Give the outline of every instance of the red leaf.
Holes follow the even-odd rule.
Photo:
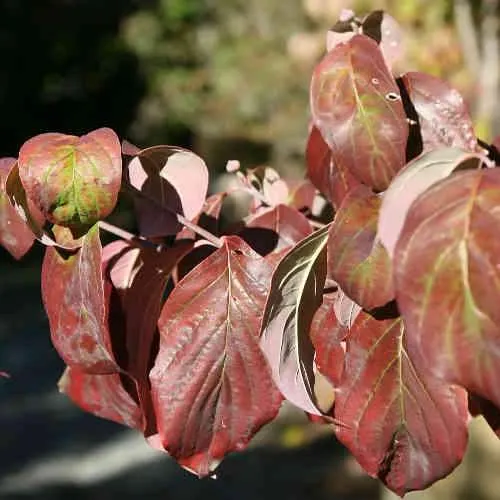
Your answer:
[[[16,158],[0,158],[0,243],[15,259],[19,259],[27,253],[33,244],[35,237],[30,229],[12,205],[6,192],[6,181],[9,174],[16,163]]]
[[[121,148],[116,134],[110,128],[101,128],[81,137],[56,133],[47,133],[36,136],[24,143],[19,152],[19,176],[29,199],[37,206],[48,220],[58,225],[72,227],[89,226],[111,213],[116,203],[121,181]]]
[[[358,317],[348,337],[344,374],[336,395],[335,417],[345,425],[337,428],[337,436],[350,450],[365,470],[371,475],[380,477],[388,487],[401,496],[411,490],[422,489],[450,473],[461,460],[466,447],[467,435],[467,396],[464,390],[448,385],[429,375],[420,362],[409,354],[406,347],[407,337],[401,318],[378,321],[363,311]]]
[[[379,216],[377,235],[392,259],[395,246],[403,226],[408,211],[415,199],[426,190],[438,181],[447,177],[455,170],[480,168],[485,158],[477,154],[472,154],[456,148],[439,148],[422,154],[408,164],[400,171],[384,194]]]
[[[136,197],[135,201],[138,214],[138,221],[141,233],[147,237],[165,236],[179,232],[183,228],[177,221],[175,214],[181,214],[190,220],[196,217],[202,209],[208,188],[208,170],[203,160],[193,152],[181,148],[169,146],[155,146],[140,151],[129,163],[127,168],[129,181],[131,185],[142,193],[142,197]]]
[[[377,237],[377,224],[381,201],[380,197],[372,193],[369,189],[362,186],[349,194],[341,206],[330,228],[328,247],[328,269],[329,277],[338,283],[347,296],[364,308],[369,310],[382,306],[394,299],[394,290],[392,280],[392,265],[389,255]]]
[[[500,367],[500,309],[498,305],[500,294],[500,239],[495,236],[500,233],[500,169],[493,168],[458,172],[432,186],[415,201],[409,211],[395,251],[394,261],[397,302],[408,328],[410,349],[420,354],[435,375],[462,386],[500,407],[500,387],[497,380]]]
[[[52,341],[59,354],[69,366],[74,366],[89,373],[102,374],[119,372],[112,349],[107,323],[103,276],[101,268],[101,247],[98,226],[94,225],[84,237],[81,248],[73,253],[61,253],[53,247],[47,247],[42,267],[42,297],[49,320]]]
[[[315,362],[320,372],[327,377],[334,387],[337,387],[340,382],[343,369],[344,357],[344,350],[341,344],[347,334],[347,329],[343,328],[337,320],[334,309],[334,304],[336,300],[337,292],[323,296],[323,303],[315,314],[311,325],[310,336],[312,342],[315,350]]]
[[[314,122],[332,151],[334,164],[342,164],[360,181],[377,190],[385,190],[394,176],[406,163],[406,144],[408,136],[408,125],[397,85],[387,67],[375,41],[363,35],[356,35],[349,42],[337,46],[327,54],[315,69],[311,85],[311,106]]]
[[[339,207],[345,197],[351,190],[360,185],[360,183],[349,171],[341,161],[337,164],[334,164],[333,155],[331,150],[324,140],[318,128],[313,126],[309,135],[306,152],[307,170],[308,176],[319,191],[332,203],[335,208]]]
[[[160,331],[160,350],[150,376],[160,438],[165,449],[185,467],[203,477],[215,468],[224,456],[231,451],[243,449],[256,431],[276,416],[282,399],[272,381],[270,370],[259,346],[259,328],[270,279],[270,266],[241,240],[233,236],[224,238],[224,246],[208,257],[178,284],[165,303],[158,323]]]
[[[311,225],[306,217],[296,209],[286,205],[280,204],[280,205],[259,211],[257,214],[252,215],[246,223],[246,227],[239,235],[249,243],[252,248],[262,255],[266,255],[272,252],[280,252],[286,248],[290,248],[309,235],[312,231]]]
[[[142,413],[137,403],[124,388],[120,375],[116,373],[103,375],[88,374],[75,367],[67,367],[58,384],[59,390],[68,395],[75,404],[85,411],[102,418],[107,419],[132,428],[142,429]]]
[[[472,152],[480,152],[474,131],[473,124],[465,103],[459,92],[444,81],[436,77],[421,72],[409,72],[402,76],[402,81],[417,112],[422,136],[424,151],[444,146],[460,148]]]

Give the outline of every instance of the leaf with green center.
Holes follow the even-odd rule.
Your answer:
[[[395,175],[406,163],[406,145],[408,137],[408,124],[397,84],[388,69],[376,42],[364,35],[356,35],[346,43],[337,46],[319,63],[314,72],[311,85],[311,108],[314,121],[332,152],[333,162],[337,165],[341,164],[360,181],[378,191],[385,190]]]
[[[80,137],[56,133],[47,133],[36,136],[24,143],[19,152],[19,176],[28,197],[50,222],[63,226],[79,229],[89,227],[99,220],[110,214],[116,204],[121,182],[121,148],[117,136],[111,129],[102,128]]]
[[[99,374],[116,373],[120,371],[114,356],[109,332],[103,275],[101,267],[101,246],[98,226],[96,223],[82,239],[81,247],[75,252],[67,253],[52,247],[47,247],[42,266],[42,297],[49,320],[52,342],[60,355],[67,365],[77,367],[85,372]]]
[[[360,312],[346,341],[347,345],[344,371],[341,384],[337,387],[334,416],[346,426],[337,428],[336,434],[340,441],[347,446],[368,474],[379,477],[389,488],[401,496],[410,490],[423,489],[451,472],[461,462],[467,442],[467,393],[462,389],[432,377],[419,358],[412,357],[406,346],[410,333],[406,332],[401,318],[377,320],[365,312]]]
[[[315,402],[313,365],[314,359],[314,349],[309,335],[309,331],[315,312],[321,305],[326,274],[326,247],[328,236],[328,225],[304,239],[281,260],[273,274],[270,290],[262,324],[261,345],[271,366],[274,379],[286,399],[305,411],[317,415],[323,414]]]
[[[153,400],[157,418],[159,442],[180,464],[201,476],[211,472],[227,453],[244,448],[257,430],[276,416],[283,398],[273,383],[268,364],[259,346],[259,329],[271,275],[271,267],[237,236],[223,237],[223,246],[210,255],[177,284],[163,307],[158,324],[160,332],[160,349],[150,376]]]
[[[328,245],[328,274],[330,278],[337,282],[347,296],[364,308],[370,310],[384,305],[394,299],[394,292],[392,280],[392,265],[389,255],[377,237],[377,223],[381,202],[381,198],[371,192],[368,188],[361,186],[349,194],[344,201],[330,227]]]
[[[497,380],[500,369],[500,310],[498,303],[500,296],[500,223],[500,168],[456,172],[436,184],[419,196],[411,206],[395,249],[394,262],[396,294],[398,305],[407,325],[409,348],[422,356],[430,370],[437,376],[460,385],[500,406],[500,387]]]

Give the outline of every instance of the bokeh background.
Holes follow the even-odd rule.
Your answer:
[[[308,88],[312,69],[325,50],[325,32],[336,20],[341,8],[353,8],[359,15],[377,8],[385,9],[404,26],[406,55],[397,71],[420,70],[445,78],[463,93],[470,107],[478,135],[488,141],[500,132],[499,82],[500,62],[498,25],[500,13],[499,0],[15,0],[0,0],[0,156],[15,156],[21,144],[36,133],[52,131],[81,134],[105,125],[138,145],[173,144],[190,147],[207,160],[214,182],[220,181],[227,160],[238,159],[245,168],[268,163],[284,175],[303,176],[308,122]],[[150,450],[139,435],[78,411],[55,387],[63,367],[49,341],[48,326],[40,300],[39,276],[42,248],[36,248],[19,264],[0,248],[0,368],[10,373],[11,379],[0,379],[0,499],[60,499],[157,498],[178,500],[217,499],[392,499],[391,495],[363,473],[327,429],[308,423],[301,413],[286,405],[279,419],[261,431],[248,451],[227,458],[214,478],[197,480],[164,456]],[[471,443],[466,461],[451,477],[425,492],[408,495],[410,499],[500,499],[500,443],[479,419],[473,423]],[[119,215],[124,225],[131,224],[126,206]]]

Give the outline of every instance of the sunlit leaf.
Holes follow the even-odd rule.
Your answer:
[[[121,150],[118,138],[111,129],[101,128],[81,137],[56,133],[41,134],[30,139],[21,147],[18,161],[20,178],[28,197],[41,211],[48,220],[58,225],[71,227],[90,226],[110,213],[115,206],[121,182]]]
[[[16,163],[16,158],[0,158],[0,245],[4,247],[14,258],[19,259],[29,251],[33,244],[35,237],[33,233],[10,202],[9,198],[6,192],[6,181],[9,174]]]
[[[337,282],[345,294],[365,309],[371,309],[382,306],[395,298],[392,280],[392,266],[390,257],[377,236],[377,222],[382,199],[363,186],[353,191],[346,197],[330,227],[328,245],[328,274],[330,278]]]
[[[440,148],[425,153],[415,159],[399,172],[383,196],[378,223],[378,237],[391,257],[393,256],[394,249],[409,209],[414,200],[432,185],[448,176],[455,170],[480,167],[482,159],[481,155],[468,153],[460,149],[454,148]]]
[[[346,425],[337,427],[336,436],[346,445],[366,471],[373,476],[377,476],[391,489],[401,496],[408,491],[424,488],[451,472],[461,461],[467,442],[467,396],[465,391],[432,377],[423,365],[409,354],[406,346],[408,336],[401,318],[377,320],[363,311],[357,318],[347,340],[345,366],[341,385],[337,388],[334,414],[337,420]]]
[[[375,41],[363,35],[357,35],[348,42],[337,46],[327,54],[315,69],[311,85],[311,106],[314,122],[332,151],[334,164],[342,164],[360,181],[377,190],[384,190],[398,171],[404,166],[406,159],[406,144],[408,136],[408,125],[397,85],[386,65],[382,55]]]
[[[417,198],[410,208],[394,254],[394,264],[397,302],[408,328],[408,343],[410,350],[419,353],[436,376],[460,385],[500,406],[500,388],[498,381],[500,366],[500,310],[498,303],[500,296],[500,240],[496,235],[500,234],[500,170],[495,168],[457,172],[433,186]]]
[[[424,151],[444,146],[460,148],[472,152],[478,152],[478,146],[471,118],[463,98],[458,91],[442,80],[434,76],[418,72],[408,72],[402,76],[402,81],[417,113],[422,136]]]
[[[182,228],[174,214],[181,214],[190,220],[197,216],[202,209],[208,189],[208,170],[203,160],[196,154],[186,149],[170,146],[155,146],[140,151],[129,163],[127,167],[128,180],[135,189],[141,192],[142,196],[135,197],[140,233],[147,237],[163,236],[179,232]]]
[[[322,415],[314,400],[314,375],[313,371],[314,349],[309,336],[309,331],[315,312],[321,305],[326,273],[326,246],[328,235],[328,225],[307,237],[289,252],[274,271],[262,324],[261,345],[271,366],[274,380],[287,400],[309,413]]]
[[[259,329],[265,300],[269,286],[271,270],[267,263],[237,236],[223,237],[224,244],[186,276],[171,293],[163,307],[158,325],[160,332],[160,349],[150,376],[153,399],[158,421],[159,438],[163,446],[180,464],[202,476],[213,470],[224,456],[231,451],[243,449],[256,431],[263,425],[275,417],[283,399],[272,381],[270,369],[259,346]]]
[[[103,275],[101,268],[101,247],[98,227],[96,223],[83,238],[81,248],[71,253],[66,253],[53,247],[47,247],[42,267],[42,297],[49,320],[52,341],[59,354],[68,366],[75,366],[84,371],[95,374],[116,373],[119,369],[114,357],[107,322],[107,313],[105,302]]]

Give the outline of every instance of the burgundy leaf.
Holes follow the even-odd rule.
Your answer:
[[[274,380],[287,400],[310,414],[322,415],[321,411],[318,407],[314,392],[314,350],[309,333],[314,314],[321,304],[326,275],[326,249],[328,225],[303,240],[282,259],[274,271],[262,323],[261,345],[271,366]]]
[[[500,310],[498,303],[500,296],[500,239],[495,236],[500,233],[500,169],[487,169],[456,172],[433,186],[417,198],[410,208],[400,237],[395,249],[394,264],[397,302],[407,325],[409,348],[423,357],[428,367],[436,376],[460,385],[500,407],[500,387],[497,380],[500,367]]]
[[[394,249],[409,209],[416,198],[435,183],[447,177],[455,170],[479,168],[484,158],[477,154],[472,154],[456,148],[440,148],[425,153],[413,160],[399,172],[383,196],[378,222],[378,237],[391,257],[393,257]]]
[[[96,223],[83,238],[81,248],[71,253],[64,253],[53,247],[47,247],[42,267],[42,297],[49,320],[52,341],[59,354],[69,366],[75,366],[88,373],[101,374],[120,372],[113,353],[107,323],[103,276],[101,268],[101,245],[99,237],[99,230]]]
[[[328,246],[328,274],[330,278],[337,282],[345,294],[362,307],[369,310],[382,306],[395,298],[392,280],[392,265],[389,255],[377,237],[377,224],[381,201],[380,197],[374,194],[367,188],[361,186],[346,197],[330,227]]]
[[[418,116],[423,141],[424,151],[444,146],[460,148],[467,151],[474,152],[480,152],[474,131],[473,124],[465,103],[459,92],[444,81],[436,77],[421,72],[409,72],[402,76],[402,81],[414,106]]]
[[[224,245],[207,258],[177,285],[165,303],[158,323],[160,331],[160,350],[150,376],[160,439],[163,446],[180,464],[203,477],[213,470],[224,456],[231,451],[243,449],[256,431],[276,416],[282,399],[272,380],[270,370],[259,346],[259,328],[270,279],[271,270],[265,261],[238,237],[223,237]]]
[[[6,181],[9,174],[16,163],[16,158],[0,158],[0,243],[15,259],[19,259],[25,255],[33,245],[35,238],[33,233],[12,205],[6,192]]]
[[[181,214],[190,220],[196,217],[202,209],[208,188],[208,170],[203,160],[194,153],[185,149],[171,146],[155,146],[140,151],[129,163],[127,169],[129,183],[137,190],[141,192],[141,196],[135,197],[139,225],[141,233],[147,237],[165,236],[179,232],[183,228],[177,221],[175,214]]]
[[[340,382],[343,369],[344,357],[344,350],[341,344],[347,333],[347,329],[343,328],[337,320],[334,309],[334,304],[336,300],[337,292],[323,295],[323,302],[319,309],[315,313],[311,326],[310,337],[315,350],[315,362],[320,372],[336,387]]]
[[[100,375],[87,373],[75,367],[67,367],[58,384],[60,391],[68,395],[75,404],[85,411],[102,418],[107,419],[132,428],[142,429],[142,412],[138,405],[125,389],[119,374],[112,374]]]
[[[312,213],[314,203],[316,196],[316,189],[309,179],[296,182],[289,182],[290,192],[288,205],[299,210],[304,210],[306,209]]]
[[[341,160],[338,164],[334,164],[333,155],[331,150],[324,140],[318,128],[313,126],[309,135],[306,152],[307,170],[309,177],[318,190],[332,203],[335,208],[339,207],[345,197],[351,190],[360,185],[360,183],[349,171]]]
[[[377,476],[392,490],[401,496],[410,490],[423,489],[451,472],[461,462],[467,442],[467,396],[465,391],[432,377],[419,360],[409,355],[407,348],[407,335],[401,318],[379,321],[363,311],[358,317],[347,339],[347,350],[342,382],[337,390],[335,405],[335,417],[345,425],[337,428],[337,438],[346,445],[366,471],[373,476]]]
[[[313,232],[311,226],[307,218],[295,208],[280,204],[280,205],[262,210],[257,213],[252,215],[246,223],[246,227],[239,235],[248,242],[253,249],[262,255],[266,255],[272,252],[277,252],[293,246]]]
[[[48,220],[58,225],[72,227],[89,226],[111,213],[116,203],[121,181],[121,148],[116,134],[110,128],[101,128],[81,137],[56,133],[41,134],[30,139],[21,147],[19,154],[19,175],[27,195],[41,211]]]
[[[349,42],[337,46],[319,63],[314,72],[311,85],[311,106],[314,122],[332,151],[333,160],[336,165],[341,164],[360,181],[377,190],[385,190],[396,173],[404,166],[406,159],[406,146],[408,135],[408,125],[398,87],[387,67],[375,41],[363,35],[356,35]]]

